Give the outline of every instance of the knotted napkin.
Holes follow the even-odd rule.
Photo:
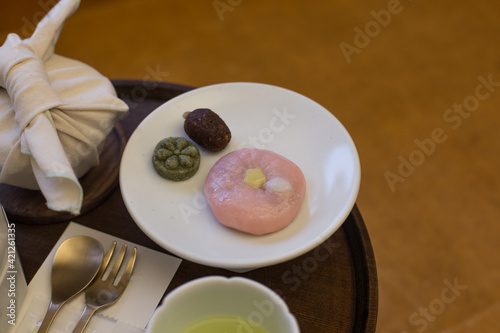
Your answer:
[[[128,110],[127,105],[117,97],[111,82],[90,66],[75,60],[54,54],[54,49],[64,22],[79,6],[79,0],[61,0],[38,24],[31,37],[23,40],[17,34],[10,34],[0,49],[0,183],[8,184],[28,189],[41,190],[50,209],[58,211],[68,211],[78,215],[81,208],[83,197],[83,191],[78,179],[94,166],[99,165],[99,157],[106,138],[122,114]]]

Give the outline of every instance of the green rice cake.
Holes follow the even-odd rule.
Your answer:
[[[200,163],[200,154],[198,148],[190,141],[182,137],[170,137],[162,140],[155,147],[152,160],[155,169],[159,175],[167,179],[175,181],[182,181],[190,178],[198,171]]]

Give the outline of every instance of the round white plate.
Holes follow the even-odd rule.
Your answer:
[[[354,143],[345,128],[329,111],[307,97],[283,88],[259,83],[224,83],[196,89],[178,96],[157,108],[135,130],[125,148],[120,167],[120,184],[123,198],[129,212],[141,230],[160,246],[178,256],[196,263],[238,271],[243,271],[276,264],[298,257],[320,244],[335,232],[345,220],[353,207],[358,193],[360,182],[360,168],[359,159]],[[204,183],[209,170],[220,157],[241,147],[268,149],[280,154],[296,163],[303,171],[307,183],[306,198],[299,214],[289,226],[277,232],[262,236],[255,236],[230,229],[218,223],[206,201],[203,192]],[[170,136],[182,136],[188,138],[183,129],[183,113],[197,108],[210,108],[226,122],[232,133],[232,140],[225,149],[217,153],[210,152],[200,148],[201,158],[200,169],[192,178],[181,182],[174,182],[161,178],[155,171],[151,161],[153,150],[158,141]]]

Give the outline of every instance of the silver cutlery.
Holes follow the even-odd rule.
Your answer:
[[[103,249],[101,243],[91,237],[85,236],[78,236],[67,239],[61,244],[56,253],[53,261],[51,275],[51,299],[49,307],[40,327],[37,333],[46,333],[52,323],[54,318],[62,305],[85,289],[92,281],[96,276],[103,260]]]
[[[127,250],[127,244],[123,245],[116,261],[108,275],[106,275],[106,271],[116,246],[116,240],[105,255],[98,273],[95,279],[85,290],[85,295],[86,303],[84,311],[72,333],[82,333],[93,315],[98,310],[110,306],[116,302],[123,293],[128,284],[134,268],[137,253],[137,249],[134,248],[124,271],[120,278],[118,274]]]

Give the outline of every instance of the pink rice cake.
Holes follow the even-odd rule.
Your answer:
[[[204,190],[207,201],[217,220],[225,226],[255,235],[261,235],[275,232],[289,225],[295,218],[299,212],[305,197],[306,189],[305,178],[300,168],[290,160],[270,150],[242,148],[234,151],[224,156],[214,164],[207,177]],[[256,188],[245,182],[245,176],[248,169],[260,168],[265,176],[266,180],[262,186]]]

